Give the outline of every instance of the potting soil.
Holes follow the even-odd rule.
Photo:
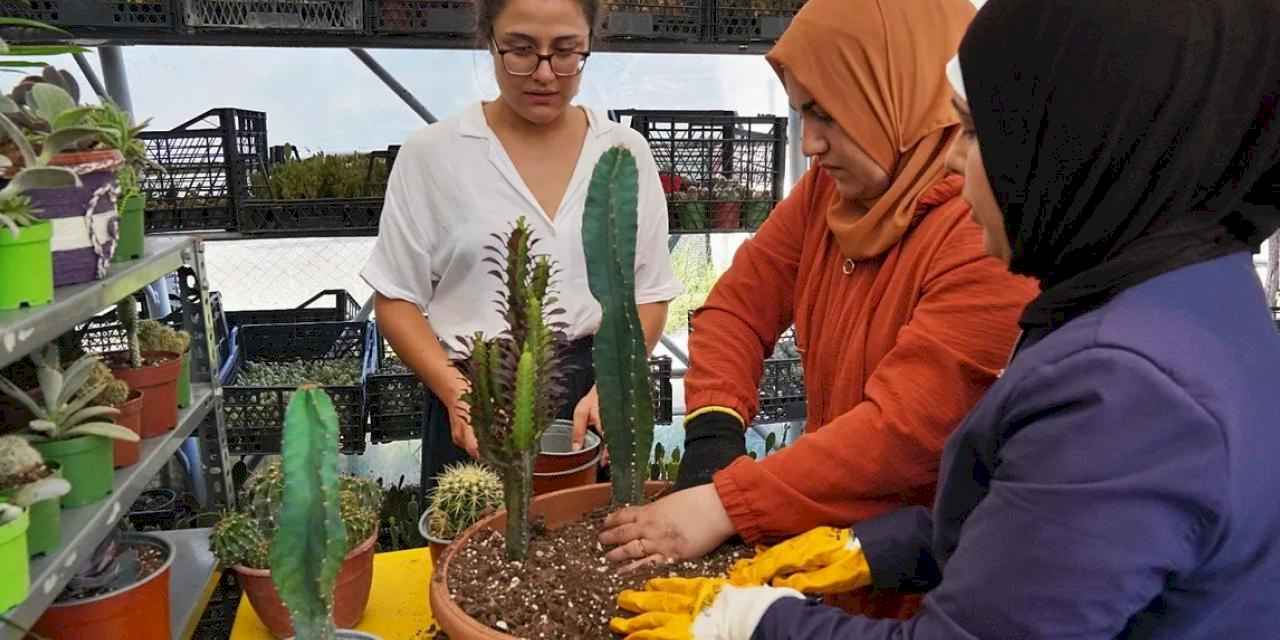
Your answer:
[[[662,576],[698,577],[724,575],[737,559],[753,555],[750,548],[740,544],[725,546],[699,560],[643,569],[624,575],[603,557],[607,550],[596,540],[607,511],[598,509],[584,520],[554,531],[535,530],[529,546],[529,560],[523,563],[506,561],[503,534],[489,530],[472,537],[450,563],[449,586],[454,601],[472,617],[490,627],[518,637],[537,639],[615,639],[608,627],[610,617],[631,615],[616,609],[616,597],[622,590],[642,588],[647,579]]]

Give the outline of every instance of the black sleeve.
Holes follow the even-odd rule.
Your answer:
[[[922,507],[911,507],[889,513],[860,523],[853,530],[861,545],[871,571],[872,587],[878,589],[890,589],[905,592],[923,592],[931,590],[941,582],[941,573],[934,556],[932,543],[933,523],[930,511]]]
[[[745,427],[735,416],[719,411],[713,411],[698,416],[685,424],[685,448],[674,489],[681,490],[709,483],[714,473],[726,467],[737,458],[747,454],[745,443]]]

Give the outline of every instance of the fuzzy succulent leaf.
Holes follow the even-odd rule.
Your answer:
[[[63,496],[70,492],[71,486],[67,480],[57,477],[48,477],[23,486],[14,493],[10,499],[12,503],[22,507],[28,507],[36,503]]]
[[[635,300],[635,256],[637,236],[638,169],[633,155],[625,147],[614,147],[603,154],[593,171],[584,211],[582,234],[590,291],[601,305],[603,314],[601,326],[594,339],[593,354],[600,404],[602,426],[610,455],[614,502],[636,504],[644,502],[644,484],[653,438],[653,413],[648,371],[647,350]]]
[[[0,391],[22,404],[26,409],[39,419],[47,418],[48,413],[44,407],[39,404],[28,394],[5,377],[0,376]]]
[[[279,529],[272,542],[270,556],[272,581],[289,611],[297,637],[318,640],[333,640],[335,631],[331,615],[334,584],[347,548],[346,532],[341,516],[338,471],[338,420],[331,398],[319,388],[307,384],[294,393],[286,410],[282,449],[284,480],[283,502],[277,522]]]
[[[63,431],[63,439],[85,436],[98,436],[124,442],[138,442],[140,438],[138,434],[125,427],[109,422],[92,422],[78,425]]]

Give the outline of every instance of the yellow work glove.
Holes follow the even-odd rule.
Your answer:
[[[766,587],[739,588],[731,585],[723,578],[657,578],[647,582],[644,589],[624,591],[618,598],[619,607],[640,615],[630,618],[612,618],[610,628],[613,632],[625,636],[625,640],[749,640],[767,609],[777,600],[784,597],[803,597],[795,590]]]
[[[739,560],[729,572],[729,581],[735,586],[748,586],[771,584],[776,587],[786,587],[810,594],[831,594],[851,591],[870,585],[871,581],[870,569],[859,543],[848,528],[818,527],[758,553],[754,558]]]
[[[728,582],[722,578],[689,578],[667,577],[650,579],[643,590],[625,590],[618,597],[618,608],[640,615],[630,618],[613,618],[609,624],[612,631],[626,636],[626,640],[691,640],[691,627],[694,617],[715,599],[721,587]]]

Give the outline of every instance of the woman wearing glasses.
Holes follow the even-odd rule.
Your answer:
[[[591,364],[591,340],[602,315],[588,288],[581,234],[582,213],[593,165],[607,148],[624,144],[636,157],[640,167],[639,224],[635,282],[639,315],[651,350],[663,332],[668,302],[680,292],[667,252],[667,212],[655,162],[644,138],[590,109],[572,105],[587,61],[598,0],[478,0],[477,32],[491,51],[500,97],[472,105],[460,114],[414,133],[401,149],[389,180],[378,239],[361,276],[376,290],[375,307],[380,331],[439,400],[428,408],[428,453],[422,482],[428,485],[443,466],[479,452],[460,397],[465,384],[449,360],[462,352],[457,338],[482,331],[491,336],[502,330],[500,316],[489,310],[500,286],[484,259],[493,234],[505,232],[523,215],[539,242],[539,251],[549,254],[559,267],[558,294],[572,344],[570,359],[576,370],[561,417],[598,423],[598,404]]]

